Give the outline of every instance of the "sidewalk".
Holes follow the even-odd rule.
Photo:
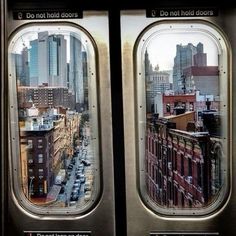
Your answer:
[[[57,185],[53,185],[51,189],[47,195],[46,202],[46,203],[50,203],[56,201],[58,196],[61,189],[61,186]]]
[[[47,195],[48,196],[44,197],[40,198],[41,197],[35,198],[31,198],[30,201],[35,204],[38,205],[48,205],[55,202],[56,201],[60,191],[61,187],[62,186],[54,185],[53,185],[51,189]]]

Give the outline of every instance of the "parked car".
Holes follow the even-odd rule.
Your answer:
[[[85,175],[80,175],[80,181],[81,183],[85,183],[86,177],[85,179]]]
[[[90,181],[86,181],[84,185],[84,191],[91,191],[92,187],[92,182]]]
[[[92,164],[87,160],[82,160],[81,162],[86,166],[90,166]]]
[[[77,193],[73,193],[73,191],[70,198],[70,201],[77,201],[79,197]]]
[[[81,183],[81,180],[80,179],[76,179],[74,183]]]
[[[63,185],[66,185],[67,182],[66,177],[62,182]]]
[[[76,201],[70,201],[70,204],[68,205],[72,206],[76,205]]]
[[[65,191],[65,187],[63,185],[60,190],[59,194],[63,194]]]
[[[87,201],[89,201],[91,199],[91,195],[92,197],[91,191],[86,191],[88,192],[85,192],[84,196],[84,200]]]
[[[69,164],[68,169],[68,170],[72,170],[73,168],[73,164]]]

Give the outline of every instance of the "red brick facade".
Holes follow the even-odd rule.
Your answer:
[[[213,143],[212,142],[210,136],[207,132],[189,132],[168,128],[169,124],[159,120],[154,124],[149,123],[146,134],[146,156],[145,160],[146,172],[146,181],[147,191],[151,199],[157,204],[161,206],[173,208],[193,208],[202,207],[208,204],[213,196],[212,193],[211,168],[211,151]]]

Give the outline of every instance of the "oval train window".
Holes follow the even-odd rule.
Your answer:
[[[101,190],[99,162],[99,136],[98,121],[96,55],[95,46],[89,35],[85,30],[67,25],[49,25],[30,25],[23,28],[14,34],[9,44],[9,68],[11,136],[13,191],[23,207],[40,214],[49,214],[82,213],[88,210],[98,199]]]
[[[229,176],[230,154],[229,146],[230,138],[230,109],[229,86],[230,82],[228,46],[223,35],[212,26],[201,22],[181,23],[171,23],[167,22],[152,25],[143,32],[136,43],[135,57],[136,61],[136,96],[137,100],[136,109],[136,122],[138,129],[136,143],[138,148],[139,180],[139,189],[143,200],[148,207],[158,213],[166,215],[203,215],[213,212],[223,204],[229,193]]]

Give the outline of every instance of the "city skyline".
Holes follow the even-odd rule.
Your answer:
[[[213,39],[206,36],[204,34],[196,33],[195,34],[191,32],[191,34],[185,33],[172,33],[160,34],[152,38],[146,48],[149,54],[151,64],[152,64],[154,68],[157,64],[159,67],[159,71],[173,70],[175,53],[176,53],[176,45],[187,45],[189,42],[196,46],[200,42],[205,45],[204,52],[208,54],[207,60],[209,66],[214,66],[218,65],[218,58],[219,50]]]
[[[12,53],[17,54],[21,54],[22,51],[26,46],[29,50],[30,48],[30,42],[35,40],[38,39],[38,34],[41,32],[48,32],[48,35],[63,35],[66,41],[67,61],[68,64],[70,61],[70,40],[71,36],[72,36],[80,40],[81,42],[81,49],[82,51],[86,51],[85,44],[86,46],[86,41],[87,39],[83,37],[83,34],[74,33],[70,31],[69,32],[65,30],[61,30],[54,27],[43,27],[39,29],[35,27],[35,30],[30,30],[28,33],[28,31],[21,35],[20,39],[19,39],[15,42],[14,46],[11,50]]]
[[[35,87],[39,86],[54,87],[56,86],[61,87],[68,88],[68,93],[74,98],[74,102],[69,102],[70,108],[75,109],[78,111],[87,109],[88,105],[88,81],[88,65],[87,52],[83,50],[83,45],[79,35],[76,36],[72,33],[68,35],[64,35],[60,33],[46,31],[37,32],[37,37],[30,35],[24,39],[31,39],[27,42],[28,48],[25,43],[21,51],[17,54],[12,54],[15,58],[16,76],[19,86],[26,86]],[[67,59],[69,54],[69,62],[68,64]]]

